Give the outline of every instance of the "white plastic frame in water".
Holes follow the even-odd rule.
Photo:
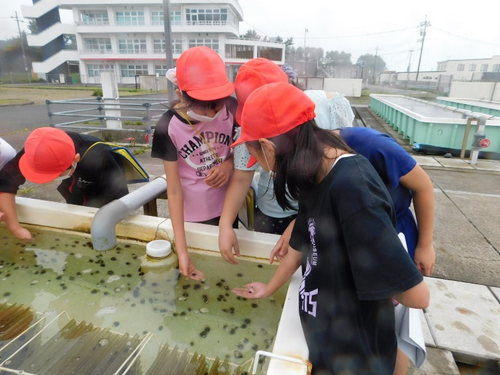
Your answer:
[[[308,361],[308,350],[302,330],[297,308],[298,304],[298,289],[301,279],[300,268],[293,276],[290,282],[285,302],[271,353],[259,350],[255,357],[266,356],[270,358],[266,374],[271,375],[306,375],[310,370],[310,365]],[[92,220],[97,210],[90,207],[84,207],[20,197],[16,197],[18,215],[21,223],[89,233]],[[173,232],[171,221],[156,217],[141,215],[131,215],[116,225],[116,233],[118,237],[148,242],[155,238],[155,234],[160,230],[166,232],[169,238],[173,238]],[[279,236],[242,230],[236,230],[239,242],[241,256],[268,261],[269,255]],[[185,228],[188,247],[210,252],[218,252],[218,227],[192,223],[186,223]],[[257,373],[255,368],[252,373]]]

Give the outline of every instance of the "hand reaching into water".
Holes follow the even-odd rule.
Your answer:
[[[259,282],[254,282],[244,286],[243,288],[236,288],[231,291],[241,297],[248,299],[254,299],[265,298],[270,296],[266,290],[267,284]]]
[[[179,267],[180,273],[188,279],[199,280],[203,279],[205,276],[202,272],[196,269],[188,252],[183,254],[178,254],[179,262]]]

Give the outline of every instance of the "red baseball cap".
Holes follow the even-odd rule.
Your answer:
[[[207,101],[216,100],[230,96],[234,91],[234,86],[229,80],[227,76],[224,62],[218,54],[213,50],[204,46],[200,46],[191,48],[182,53],[177,61],[176,68],[176,75],[178,86],[181,90],[185,92],[191,97],[198,100]]]
[[[235,80],[235,90],[238,101],[238,105],[236,113],[236,119],[239,124],[241,124],[241,116],[244,105],[249,95],[256,89],[268,83],[283,82],[288,82],[288,77],[281,69],[279,66],[270,60],[263,58],[256,58],[247,62],[240,67]]]
[[[267,84],[253,91],[247,99],[242,113],[241,134],[240,138],[230,146],[233,147],[245,142],[257,140],[261,138],[271,138],[285,133],[306,122],[315,118],[315,104],[310,98],[299,89],[287,82],[280,82]],[[252,156],[246,167],[250,167],[257,161]]]
[[[21,172],[26,179],[34,183],[46,183],[51,181],[58,177],[61,173],[69,168],[74,160],[76,154],[74,142],[63,130],[49,127],[35,129],[28,137],[24,146],[25,154],[20,158],[19,165]]]

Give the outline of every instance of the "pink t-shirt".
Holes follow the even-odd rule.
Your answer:
[[[221,114],[211,122],[199,122],[193,124],[201,135],[196,132],[191,125],[172,113],[172,111],[168,111],[160,120],[155,129],[152,156],[171,161],[177,160],[184,197],[184,217],[187,222],[201,222],[221,216],[227,185],[221,188],[213,188],[205,183],[209,170],[220,164],[213,152],[214,151],[222,162],[230,156],[231,152],[230,146],[232,142],[233,120],[232,114]],[[206,145],[205,141],[210,145],[211,149]]]

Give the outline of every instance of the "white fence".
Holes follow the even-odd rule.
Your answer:
[[[329,92],[338,92],[343,94],[348,97],[360,97],[362,89],[362,79],[348,79],[332,78],[304,77],[299,77],[298,82],[301,86],[308,90],[320,90],[322,89]]]
[[[449,94],[449,97],[458,98],[465,98],[482,100],[493,101],[500,101],[500,82],[452,82]]]

